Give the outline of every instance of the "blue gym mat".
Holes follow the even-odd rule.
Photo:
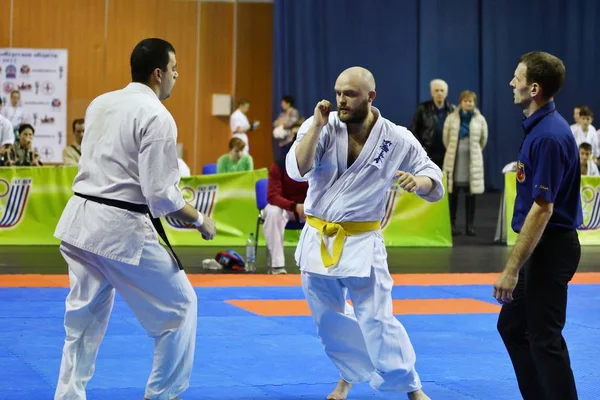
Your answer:
[[[300,287],[236,287],[232,288],[197,288],[199,313],[195,364],[190,387],[182,396],[185,400],[236,399],[324,399],[337,383],[338,375],[323,351],[312,320],[306,316],[262,317],[225,302],[229,300],[285,300],[304,299]],[[417,367],[427,393],[434,400],[514,400],[520,397],[511,364],[496,329],[497,314],[399,315],[410,336],[417,353]],[[0,399],[51,400],[57,379],[64,336],[62,321],[67,289],[20,289],[0,288]],[[88,386],[88,400],[142,399],[152,361],[153,341],[148,338],[121,298],[117,297],[107,334],[101,347],[94,376]],[[600,285],[571,285],[569,291],[568,323],[565,332],[581,400],[600,400]],[[463,286],[397,286],[393,293],[395,299],[439,299],[470,298],[493,303],[490,286],[467,285]],[[405,399],[405,394],[376,393],[366,383],[353,388],[348,399]]]

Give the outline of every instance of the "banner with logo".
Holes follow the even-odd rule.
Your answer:
[[[452,247],[452,240],[448,199],[446,190],[443,200],[433,203],[427,202],[413,193],[407,193],[395,183],[388,191],[386,195],[385,212],[382,222],[382,230],[386,245],[390,246],[405,247]],[[443,185],[446,186],[446,180]]]
[[[243,245],[251,232],[255,232],[257,215],[254,185],[255,180],[268,176],[265,169],[263,174],[252,177],[247,173],[225,174],[193,177],[184,180],[181,188],[185,199],[197,209],[215,219],[219,230],[213,243],[227,245]],[[452,246],[449,212],[447,198],[437,203],[429,203],[410,193],[405,192],[397,185],[393,185],[386,194],[385,213],[382,219],[382,229],[386,244],[391,246],[446,247]],[[183,245],[197,245],[199,241],[198,235],[194,227],[189,227],[177,220],[167,218],[165,228],[172,244]],[[286,245],[295,245],[299,237],[299,231],[286,231]],[[259,242],[264,244],[262,237]]]
[[[33,168],[0,168],[0,245],[45,245],[59,243],[52,234],[66,204],[72,193],[71,185],[78,168],[58,166]],[[171,218],[162,219],[171,244],[182,246],[243,246],[250,233],[255,232],[258,214],[255,192],[255,183],[268,175],[266,168],[249,172],[196,176],[182,179],[180,187],[186,201],[197,209],[215,220],[218,228],[216,238],[210,242],[203,241],[196,229]],[[452,246],[447,197],[436,203],[429,203],[393,185],[386,194],[385,209],[382,226],[386,244],[391,246],[444,247]],[[286,245],[295,245],[299,237],[299,231],[286,231]],[[265,244],[261,233],[260,244]]]
[[[62,151],[66,144],[67,126],[67,69],[68,53],[66,49],[29,49],[5,48],[0,50],[0,86],[2,90],[2,98],[4,106],[10,105],[10,93],[14,90],[19,90],[21,94],[20,105],[23,109],[25,116],[25,121],[35,127],[35,133],[33,142],[40,155],[42,162],[62,163]]]
[[[600,245],[600,177],[581,176],[581,199],[583,215],[583,224],[577,229],[581,245]],[[512,229],[511,225],[516,195],[516,183],[517,173],[505,173],[505,220],[507,236],[507,245],[511,246],[515,244],[518,236]]]
[[[78,167],[4,167],[0,169],[0,244],[9,245],[31,244],[40,245],[59,243],[53,236],[54,229],[65,206],[72,193],[71,186]]]

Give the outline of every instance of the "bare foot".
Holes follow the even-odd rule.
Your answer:
[[[421,390],[416,390],[418,391],[411,392],[407,394],[409,400],[432,400]]]
[[[334,391],[327,396],[327,400],[346,400],[349,391],[352,386],[352,384],[345,381],[344,379],[340,378],[340,379]]]

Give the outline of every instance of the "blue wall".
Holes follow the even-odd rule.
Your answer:
[[[274,0],[274,61],[273,110],[275,116],[279,111],[279,100],[283,94],[294,94],[299,109],[304,116],[310,116],[315,105],[322,98],[334,100],[333,85],[338,74],[348,66],[361,65],[373,71],[377,82],[377,97],[375,103],[385,117],[401,125],[408,126],[418,102],[429,99],[429,80],[440,77],[449,83],[449,99],[456,104],[459,92],[468,89],[477,92],[479,106],[488,122],[490,138],[485,153],[486,183],[491,188],[501,188],[503,183],[501,169],[507,163],[516,159],[522,136],[520,125],[522,113],[512,102],[512,91],[508,85],[520,55],[528,51],[541,50],[553,53],[564,61],[567,69],[566,85],[556,99],[558,110],[571,122],[573,105],[581,103],[587,104],[600,113],[600,52],[594,50],[600,47],[600,1],[593,0],[422,0]]]

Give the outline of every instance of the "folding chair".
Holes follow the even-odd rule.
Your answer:
[[[205,164],[202,169],[202,175],[206,175],[215,174],[217,173],[217,164],[215,163],[207,163],[209,164]]]

